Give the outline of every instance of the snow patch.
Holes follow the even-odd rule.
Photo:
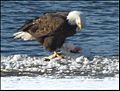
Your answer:
[[[102,78],[103,77],[113,77],[119,74],[119,58],[117,57],[113,57],[109,58],[97,56],[94,57],[93,60],[89,60],[87,57],[83,56],[78,56],[77,58],[67,57],[64,59],[53,59],[49,61],[44,61],[44,57],[32,57],[25,55],[12,55],[10,56],[6,56],[8,57],[2,56],[1,59],[1,75],[3,76],[7,76],[16,75],[14,76],[21,75],[29,75],[27,76],[36,75],[57,75],[58,77],[71,76],[85,76],[98,77]]]

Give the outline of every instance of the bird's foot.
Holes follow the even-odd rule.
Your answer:
[[[50,60],[56,58],[60,58],[60,59],[64,58],[64,55],[62,53],[58,52],[53,52],[55,53],[45,58],[45,60],[49,61]]]
[[[60,58],[61,59],[66,57],[61,53],[57,52],[56,51],[56,55],[57,57],[55,58]]]

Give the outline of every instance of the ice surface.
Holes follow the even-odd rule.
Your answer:
[[[22,77],[2,77],[1,80],[1,89],[4,90],[118,90],[119,88],[119,79],[117,78],[113,78],[97,79],[90,79],[83,77],[83,78],[81,77],[70,79],[65,78],[61,79],[56,79],[41,77],[37,76],[39,77],[30,77],[24,76]]]
[[[51,61],[44,61],[44,57],[33,57],[25,55],[12,55],[8,56],[1,56],[1,89],[47,89],[69,89],[67,90],[76,89],[110,89],[114,90],[119,89],[119,57],[108,57],[94,56],[92,60],[84,56],[72,57],[67,57],[64,59],[58,59],[58,58],[50,60]]]
[[[119,73],[119,58],[117,57],[113,57],[109,58],[97,56],[94,57],[93,60],[89,60],[87,57],[81,56],[80,56],[76,58],[68,57],[64,59],[58,59],[58,58],[50,60],[51,61],[44,61],[44,58],[42,57],[32,57],[25,55],[12,55],[10,56],[6,56],[8,57],[2,56],[1,59],[1,70],[2,76],[23,75],[52,75],[52,76],[54,75],[58,77],[71,76],[86,76],[102,78],[103,77],[112,77]]]

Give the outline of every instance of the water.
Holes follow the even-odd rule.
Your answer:
[[[118,6],[119,1],[86,1],[81,1],[1,1],[1,74],[3,77],[1,78],[2,82],[2,89],[119,89],[119,61],[119,22],[119,10]],[[85,16],[86,20],[86,24],[83,30],[73,36],[68,38],[67,41],[71,42],[85,50],[84,54],[72,54],[64,59],[54,59],[50,61],[44,61],[44,57],[50,54],[49,52],[36,41],[31,41],[13,40],[13,33],[17,32],[18,28],[19,28],[28,20],[36,17],[42,15],[43,12],[54,11],[58,11],[58,10],[62,11],[73,10],[79,10],[83,12]],[[25,85],[30,82],[30,85]],[[110,80],[114,78],[116,80]],[[64,85],[68,83],[70,85]],[[32,85],[35,88],[31,88]]]
[[[21,40],[17,40],[13,41],[13,33],[17,32],[17,29],[21,27],[24,23],[26,21],[40,15],[44,12],[48,11],[61,10],[79,10],[83,12],[86,18],[86,24],[83,30],[84,31],[82,31],[78,33],[74,36],[70,38],[68,38],[68,42],[69,41],[80,47],[90,49],[90,50],[93,55],[108,56],[118,55],[118,48],[119,44],[118,40],[119,32],[119,26],[118,24],[119,20],[118,15],[119,17],[118,6],[118,1],[70,1],[61,1],[63,2],[55,1],[28,1],[2,1],[1,6],[1,51],[2,55],[9,55],[20,54],[35,55],[33,56],[40,55],[44,55],[48,54],[48,50],[47,52],[39,43],[35,41],[31,41],[25,42]]]

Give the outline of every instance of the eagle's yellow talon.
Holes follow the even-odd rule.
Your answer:
[[[57,57],[60,58],[64,58],[64,55],[62,54],[57,54]]]
[[[60,53],[57,52],[53,52],[55,53],[53,54],[46,58],[50,59],[59,58],[64,58],[64,55]]]

